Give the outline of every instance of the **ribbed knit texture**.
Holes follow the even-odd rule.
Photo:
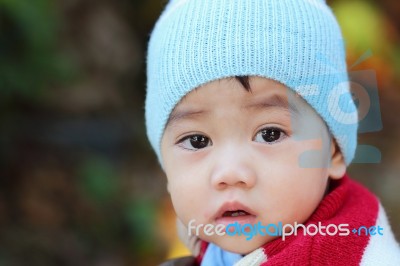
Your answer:
[[[148,50],[147,65],[146,125],[149,139],[161,163],[160,142],[169,116],[175,106],[184,96],[195,88],[208,82],[226,77],[243,76],[259,76],[269,78],[284,84],[299,94],[311,105],[327,124],[330,131],[337,141],[343,153],[347,164],[353,159],[357,143],[357,112],[349,90],[348,80],[342,36],[336,20],[325,1],[319,0],[178,0],[169,2],[151,34]]]

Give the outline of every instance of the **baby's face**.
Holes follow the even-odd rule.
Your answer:
[[[284,224],[303,223],[309,218],[323,197],[327,186],[328,177],[332,174],[338,178],[344,173],[344,162],[340,171],[333,170],[329,163],[335,150],[324,122],[303,100],[283,85],[274,81],[258,77],[251,77],[251,92],[246,91],[235,79],[225,79],[209,83],[189,93],[175,108],[163,135],[161,148],[163,165],[168,179],[168,187],[174,207],[179,218],[186,226],[194,219],[195,225],[202,224],[225,225],[237,222],[241,224],[255,224],[259,222],[263,225],[280,222]],[[256,235],[250,240],[246,240],[246,236],[213,235],[208,236],[200,229],[200,238],[208,242],[212,242],[229,251],[245,254],[259,247],[276,237]]]

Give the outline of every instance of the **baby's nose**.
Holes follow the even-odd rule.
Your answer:
[[[235,186],[245,189],[249,189],[253,187],[256,183],[256,170],[252,167],[252,163],[250,158],[246,158],[246,153],[236,154],[232,154],[223,156],[219,156],[219,159],[216,159],[214,163],[211,175],[211,182],[214,188],[220,190]]]

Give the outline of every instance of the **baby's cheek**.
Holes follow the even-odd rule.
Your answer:
[[[192,190],[188,187],[181,184],[171,184],[170,191],[172,201],[177,212],[180,210],[191,210],[196,204],[196,195],[193,190]]]
[[[178,217],[182,219],[183,220],[185,213],[186,207],[187,207],[185,203],[186,202],[185,198],[181,193],[177,193],[171,192],[171,198],[174,209]]]

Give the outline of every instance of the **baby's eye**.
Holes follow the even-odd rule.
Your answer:
[[[196,150],[205,148],[211,145],[212,144],[210,139],[207,137],[203,135],[193,135],[186,137],[180,141],[179,142],[179,143],[183,148],[191,150]]]
[[[256,135],[254,140],[257,142],[262,142],[273,143],[279,141],[286,136],[286,133],[282,130],[278,128],[274,127],[269,127],[271,128],[265,128],[259,131]]]

